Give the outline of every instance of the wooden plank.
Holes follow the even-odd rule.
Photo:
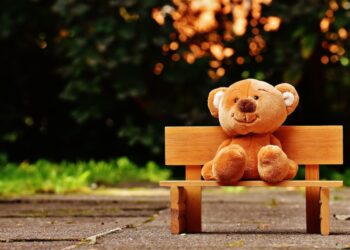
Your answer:
[[[218,147],[227,137],[222,130],[219,126],[216,127],[165,127],[165,165],[204,165],[204,163],[212,159],[216,152]]]
[[[306,190],[306,223],[307,233],[320,233],[320,206],[319,202],[320,192],[320,188],[316,187],[307,187]],[[319,180],[319,165],[306,165],[305,174],[305,179],[308,180]]]
[[[343,164],[343,126],[284,126],[275,133],[276,137],[280,139],[283,149],[290,159],[294,159],[299,164],[316,164],[320,165],[325,164]]]
[[[330,218],[329,199],[329,188],[320,188],[320,204],[321,208],[320,213],[320,224],[321,228],[320,228],[322,236],[323,235],[329,235],[330,231]]]
[[[170,198],[171,202],[170,206],[171,212],[171,233],[174,234],[179,234],[186,231],[186,213],[185,192],[183,187],[171,187],[170,194]]]
[[[313,180],[305,181],[297,181],[299,180],[291,181],[283,181],[275,184],[271,183],[267,183],[263,181],[241,181],[237,183],[232,185],[228,184],[224,185],[219,183],[215,181],[193,181],[177,180],[172,181],[160,181],[160,186],[166,186],[173,187],[171,186],[194,187],[208,187],[231,186],[235,186],[258,187],[343,187],[343,181],[311,181]]]
[[[201,215],[202,195],[201,191],[201,187],[199,186],[194,187],[186,186],[185,191],[187,199],[186,200],[186,212],[187,220],[186,231],[190,233],[198,233],[202,231]],[[186,166],[186,180],[201,180],[201,166]]]
[[[299,164],[343,164],[343,126],[284,126],[274,133],[281,141],[284,150],[288,156]],[[213,158],[220,143],[228,137],[225,134],[219,126],[211,127],[165,127],[165,161],[166,165],[202,165]]]

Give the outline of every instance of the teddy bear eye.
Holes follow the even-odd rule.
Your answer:
[[[259,98],[260,97],[255,95],[253,98],[255,99],[253,100],[258,100]]]
[[[240,98],[235,97],[237,98],[234,98],[234,102],[237,103],[239,99]]]

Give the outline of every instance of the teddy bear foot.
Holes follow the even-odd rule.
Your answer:
[[[218,152],[213,161],[212,169],[214,178],[219,182],[224,183],[233,183],[239,181],[243,176],[246,163],[246,155],[245,151],[241,146],[237,145],[232,145],[225,147]]]
[[[268,145],[261,148],[258,153],[258,171],[261,179],[267,182],[273,183],[274,182],[279,182],[283,180],[287,177],[289,170],[289,161],[290,161],[280,147],[273,145]]]

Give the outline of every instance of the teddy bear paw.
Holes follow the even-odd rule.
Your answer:
[[[205,163],[202,169],[201,170],[201,174],[205,181],[206,180],[215,180],[214,175],[213,177],[212,165],[213,165],[212,161],[208,161],[210,162]]]
[[[213,175],[216,180],[222,183],[233,183],[239,181],[243,176],[246,163],[246,155],[245,151],[241,146],[237,145],[230,145],[220,150],[215,157],[213,161]]]
[[[280,147],[273,145],[268,145],[261,148],[258,153],[258,171],[261,179],[267,182],[279,182],[286,178],[288,174],[289,170],[289,161],[290,161]]]
[[[294,178],[297,174],[298,170],[298,164],[292,160],[289,160],[289,170],[287,176],[286,175],[285,180],[290,180]]]

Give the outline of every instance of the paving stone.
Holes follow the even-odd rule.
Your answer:
[[[338,249],[350,247],[350,220],[338,220],[332,215],[350,215],[350,188],[331,189],[331,236],[311,235],[305,233],[305,194],[303,189],[293,188],[271,188],[223,189],[215,189],[205,189],[203,196],[203,233],[199,234],[170,235],[169,226],[169,204],[168,190],[164,189],[147,192],[141,196],[136,195],[111,195],[105,196],[97,195],[49,196],[45,195],[23,198],[0,200],[0,249],[78,249],[228,249],[232,248],[259,249],[285,248],[292,249]],[[89,240],[81,240],[89,237]]]

